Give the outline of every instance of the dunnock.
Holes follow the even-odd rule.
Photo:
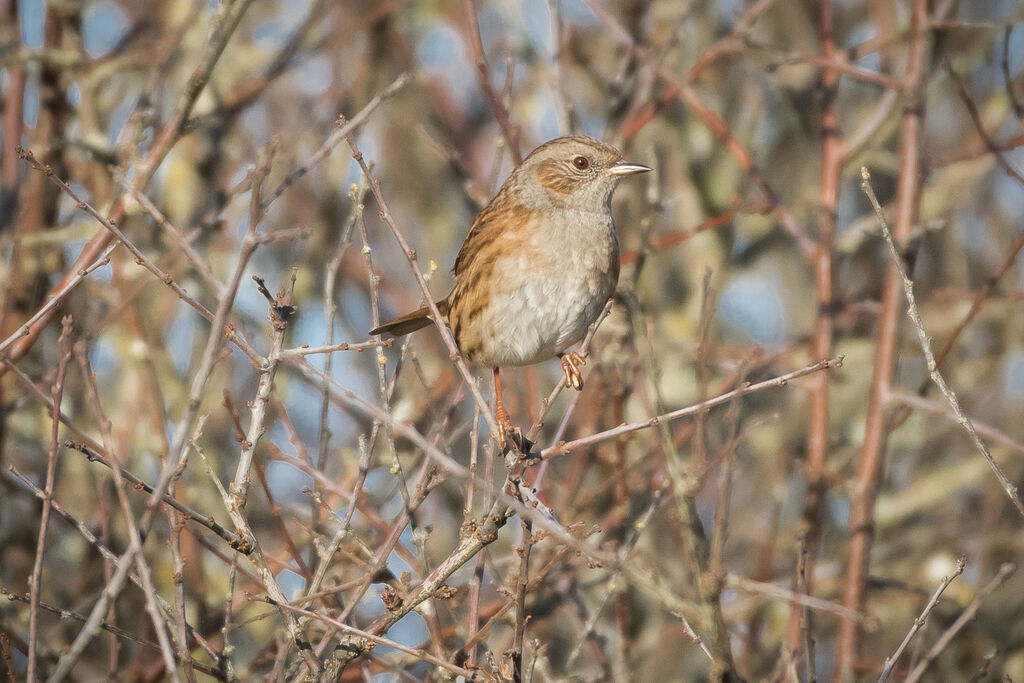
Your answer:
[[[615,290],[619,273],[618,243],[610,206],[611,196],[621,177],[651,170],[648,166],[626,162],[615,148],[594,138],[576,136],[553,139],[537,148],[510,175],[496,196],[477,216],[454,263],[455,286],[449,295],[436,303],[465,358],[493,369],[500,442],[504,445],[505,435],[515,430],[502,404],[499,367],[531,365],[554,356],[560,357],[566,386],[582,389],[581,355],[565,350],[581,340]],[[405,335],[431,323],[429,309],[425,307],[381,325],[369,334]]]

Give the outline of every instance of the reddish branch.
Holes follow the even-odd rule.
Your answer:
[[[465,0],[465,11],[467,16],[470,42],[472,49],[479,83],[490,103],[506,144],[517,167],[523,159],[518,142],[518,136],[510,120],[509,114],[503,102],[502,97],[493,86],[490,80],[489,70],[483,48],[481,35],[472,0]]]
[[[889,266],[886,273],[882,305],[879,317],[874,366],[864,440],[859,457],[851,494],[850,537],[843,591],[844,605],[859,612],[863,610],[871,547],[874,537],[873,511],[883,464],[888,433],[886,400],[892,381],[899,340],[902,304],[899,278],[894,266]],[[917,220],[921,170],[920,147],[926,79],[924,64],[928,49],[927,0],[914,0],[905,77],[904,100],[897,186],[894,238],[900,245],[907,240]],[[845,679],[852,676],[859,645],[860,631],[856,622],[844,619],[839,622],[836,655],[836,677]]]
[[[810,356],[814,358],[828,357],[832,352],[834,324],[833,253],[841,172],[843,165],[843,142],[840,136],[836,100],[840,73],[831,68],[825,70],[821,87],[824,100],[822,119],[822,154],[820,198],[817,221],[818,237],[814,261],[817,314],[812,334]],[[827,489],[826,466],[829,436],[828,420],[830,373],[818,373],[809,380],[811,393],[806,464],[807,490],[799,533],[803,540],[804,555],[799,559],[804,592],[810,594],[813,589],[814,569],[821,529],[819,517],[822,503]],[[826,61],[835,60],[836,52],[832,3],[827,1],[820,4],[822,55]],[[801,609],[793,608],[790,620],[789,643],[792,651],[795,644],[808,640],[801,637]],[[810,625],[805,623],[805,632],[810,632]],[[812,654],[805,651],[804,656],[810,658]]]
[[[687,81],[694,82],[704,70],[725,56],[738,53],[745,49],[744,37],[760,16],[773,4],[775,0],[759,0],[748,7],[732,27],[727,35],[721,38],[704,50],[687,72]],[[630,140],[678,96],[678,89],[671,85],[663,92],[659,101],[646,104],[639,108],[635,114],[624,122],[618,135],[624,140]]]
[[[723,212],[709,217],[694,227],[674,232],[651,239],[646,249],[648,251],[664,249],[677,245],[704,231],[715,229],[730,224],[743,209],[737,201],[732,206]],[[635,262],[642,252],[638,250],[631,250],[620,253],[620,264],[625,265]]]
[[[19,166],[16,146],[20,143],[23,125],[22,118],[26,80],[26,69],[22,66],[7,67],[7,81],[3,102],[2,135],[4,143],[0,151],[0,231],[4,230],[9,222],[13,222],[17,206]],[[6,0],[0,13],[0,18],[11,26],[18,26],[17,0]],[[0,335],[3,331],[3,315],[0,313]],[[4,311],[7,306],[8,296],[4,303]]]

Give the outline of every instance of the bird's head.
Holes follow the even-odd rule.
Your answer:
[[[583,136],[571,136],[554,139],[535,149],[524,161],[516,173],[520,175],[527,192],[558,206],[588,211],[601,211],[609,205],[612,194],[619,180],[629,175],[650,171],[650,167],[625,161],[617,149],[601,141]]]

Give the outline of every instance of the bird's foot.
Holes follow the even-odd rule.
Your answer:
[[[528,439],[523,435],[521,430],[512,422],[503,406],[499,406],[495,416],[499,431],[499,442],[502,453],[506,453],[513,448],[525,457],[529,457],[534,442]]]
[[[570,352],[559,356],[561,362],[566,388],[574,388],[578,391],[582,390],[583,386],[583,379],[580,367],[586,363],[585,359],[581,355],[575,351]]]

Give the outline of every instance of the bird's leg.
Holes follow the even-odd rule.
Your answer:
[[[511,421],[503,405],[501,393],[501,386],[498,367],[493,368],[496,403],[496,413],[495,415],[499,430],[499,441],[503,449],[506,442],[506,435],[514,433],[516,429],[514,425]]]
[[[495,415],[499,430],[499,439],[500,447],[504,453],[510,448],[514,448],[526,457],[531,457],[531,450],[534,443],[526,438],[518,428],[512,422],[502,403],[500,378],[498,368],[493,368],[496,403],[496,411]]]
[[[580,367],[586,363],[585,359],[575,351],[564,354],[559,354],[563,372],[565,384],[567,388],[574,388],[578,391],[583,389],[583,379]]]

